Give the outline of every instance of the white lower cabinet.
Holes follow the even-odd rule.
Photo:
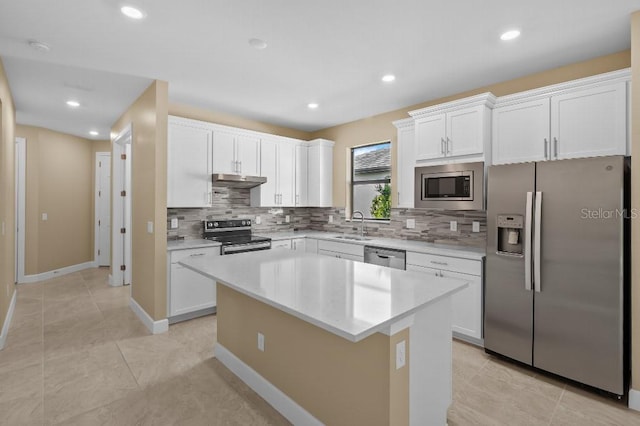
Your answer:
[[[168,315],[170,323],[194,317],[199,315],[188,316],[191,314],[207,309],[216,307],[216,284],[213,280],[191,270],[179,264],[178,262],[189,257],[198,257],[208,255],[219,255],[220,251],[220,247],[206,247],[208,248],[195,249],[175,250],[168,253],[170,267],[168,281]],[[211,313],[207,311],[202,314]],[[171,318],[181,316],[180,318]]]
[[[321,240],[318,243],[318,252],[316,253],[333,257],[357,261],[364,262],[364,246],[357,244],[353,244]]]
[[[318,253],[318,241],[317,239],[305,238],[305,250],[303,251],[310,253]]]
[[[442,277],[461,279],[469,282],[468,287],[454,294],[452,298],[453,312],[453,331],[455,336],[475,344],[482,344],[483,333],[482,288],[482,262],[478,260],[463,259],[437,255],[407,252],[407,270]]]
[[[306,239],[304,238],[295,238],[291,240],[291,249],[297,251],[305,252],[306,250]]]

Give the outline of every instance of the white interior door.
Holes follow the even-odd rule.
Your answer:
[[[26,179],[26,139],[22,138],[16,138],[15,153],[15,197],[16,195],[15,204],[16,208],[15,217],[15,229],[16,233],[15,238],[15,282],[18,283],[24,280],[25,271],[24,267],[25,253],[25,194],[26,189],[25,185]]]
[[[108,266],[110,263],[110,250],[111,228],[110,207],[111,167],[111,153],[107,152],[96,152],[95,203],[95,259],[98,266]]]
[[[129,126],[113,141],[112,176],[112,224],[112,275],[111,284],[117,286],[131,284],[131,271],[132,267],[131,256],[131,151],[131,126]]]

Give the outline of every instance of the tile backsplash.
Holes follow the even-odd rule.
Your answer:
[[[346,221],[344,208],[264,208],[250,207],[249,189],[225,188],[215,188],[213,196],[213,208],[169,208],[167,214],[168,222],[173,218],[179,218],[179,229],[168,229],[168,238],[180,236],[189,239],[201,238],[203,220],[246,218],[254,220],[253,229],[255,233],[301,230],[313,230],[354,234],[359,231],[360,221]],[[390,222],[365,221],[365,233],[370,236],[424,241],[428,242],[477,247],[486,247],[486,211],[458,211],[398,208],[391,210]],[[472,232],[472,221],[480,222],[480,232]],[[415,220],[415,228],[409,229],[406,225],[407,218]],[[457,221],[457,231],[450,231],[450,221]],[[261,224],[255,224],[256,215],[261,217]],[[333,216],[333,222],[329,224],[329,216]],[[285,221],[288,214],[290,221]]]

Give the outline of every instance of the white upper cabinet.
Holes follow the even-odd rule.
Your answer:
[[[267,182],[251,189],[251,202],[252,206],[266,207],[283,206],[289,207],[294,206],[295,180],[295,144],[284,138],[271,137],[263,139],[261,145],[261,164],[262,176],[267,178]]]
[[[490,153],[491,110],[496,98],[490,93],[482,94],[422,109],[408,112],[415,119],[415,160],[420,161],[464,158],[470,160],[481,160]]]
[[[550,101],[547,97],[500,108],[496,107],[493,111],[493,164],[499,164],[509,162],[521,162],[545,160],[548,156],[550,145],[549,127],[550,111]]]
[[[296,157],[295,162],[295,188],[294,203],[296,207],[303,207],[308,206],[308,154],[309,148],[306,143],[298,143],[295,147],[295,153]]]
[[[397,168],[396,172],[397,180],[396,186],[397,202],[397,207],[402,208],[414,208],[414,193],[415,167],[416,163],[414,145],[414,123],[412,118],[408,119],[400,120],[393,122],[397,129]]]
[[[612,155],[627,155],[628,134],[627,85],[630,80],[629,70],[617,71],[499,98],[493,112],[493,163],[498,164]]]
[[[204,123],[174,117],[170,117],[168,125],[167,162],[167,206],[188,208],[201,207],[209,207],[211,203],[211,165],[209,160],[211,153],[211,128]]]
[[[260,138],[256,136],[251,135],[229,128],[230,129],[215,126],[213,132],[212,173],[239,174],[251,176],[256,176],[260,175]]]
[[[334,142],[323,139],[317,139],[309,142],[308,155],[308,205],[312,207],[331,207],[333,204],[332,196],[333,174],[333,150]]]

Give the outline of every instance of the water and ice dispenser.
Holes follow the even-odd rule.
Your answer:
[[[497,215],[497,230],[498,234],[497,243],[497,248],[498,254],[511,255],[523,255],[524,222],[524,219],[522,215]]]

